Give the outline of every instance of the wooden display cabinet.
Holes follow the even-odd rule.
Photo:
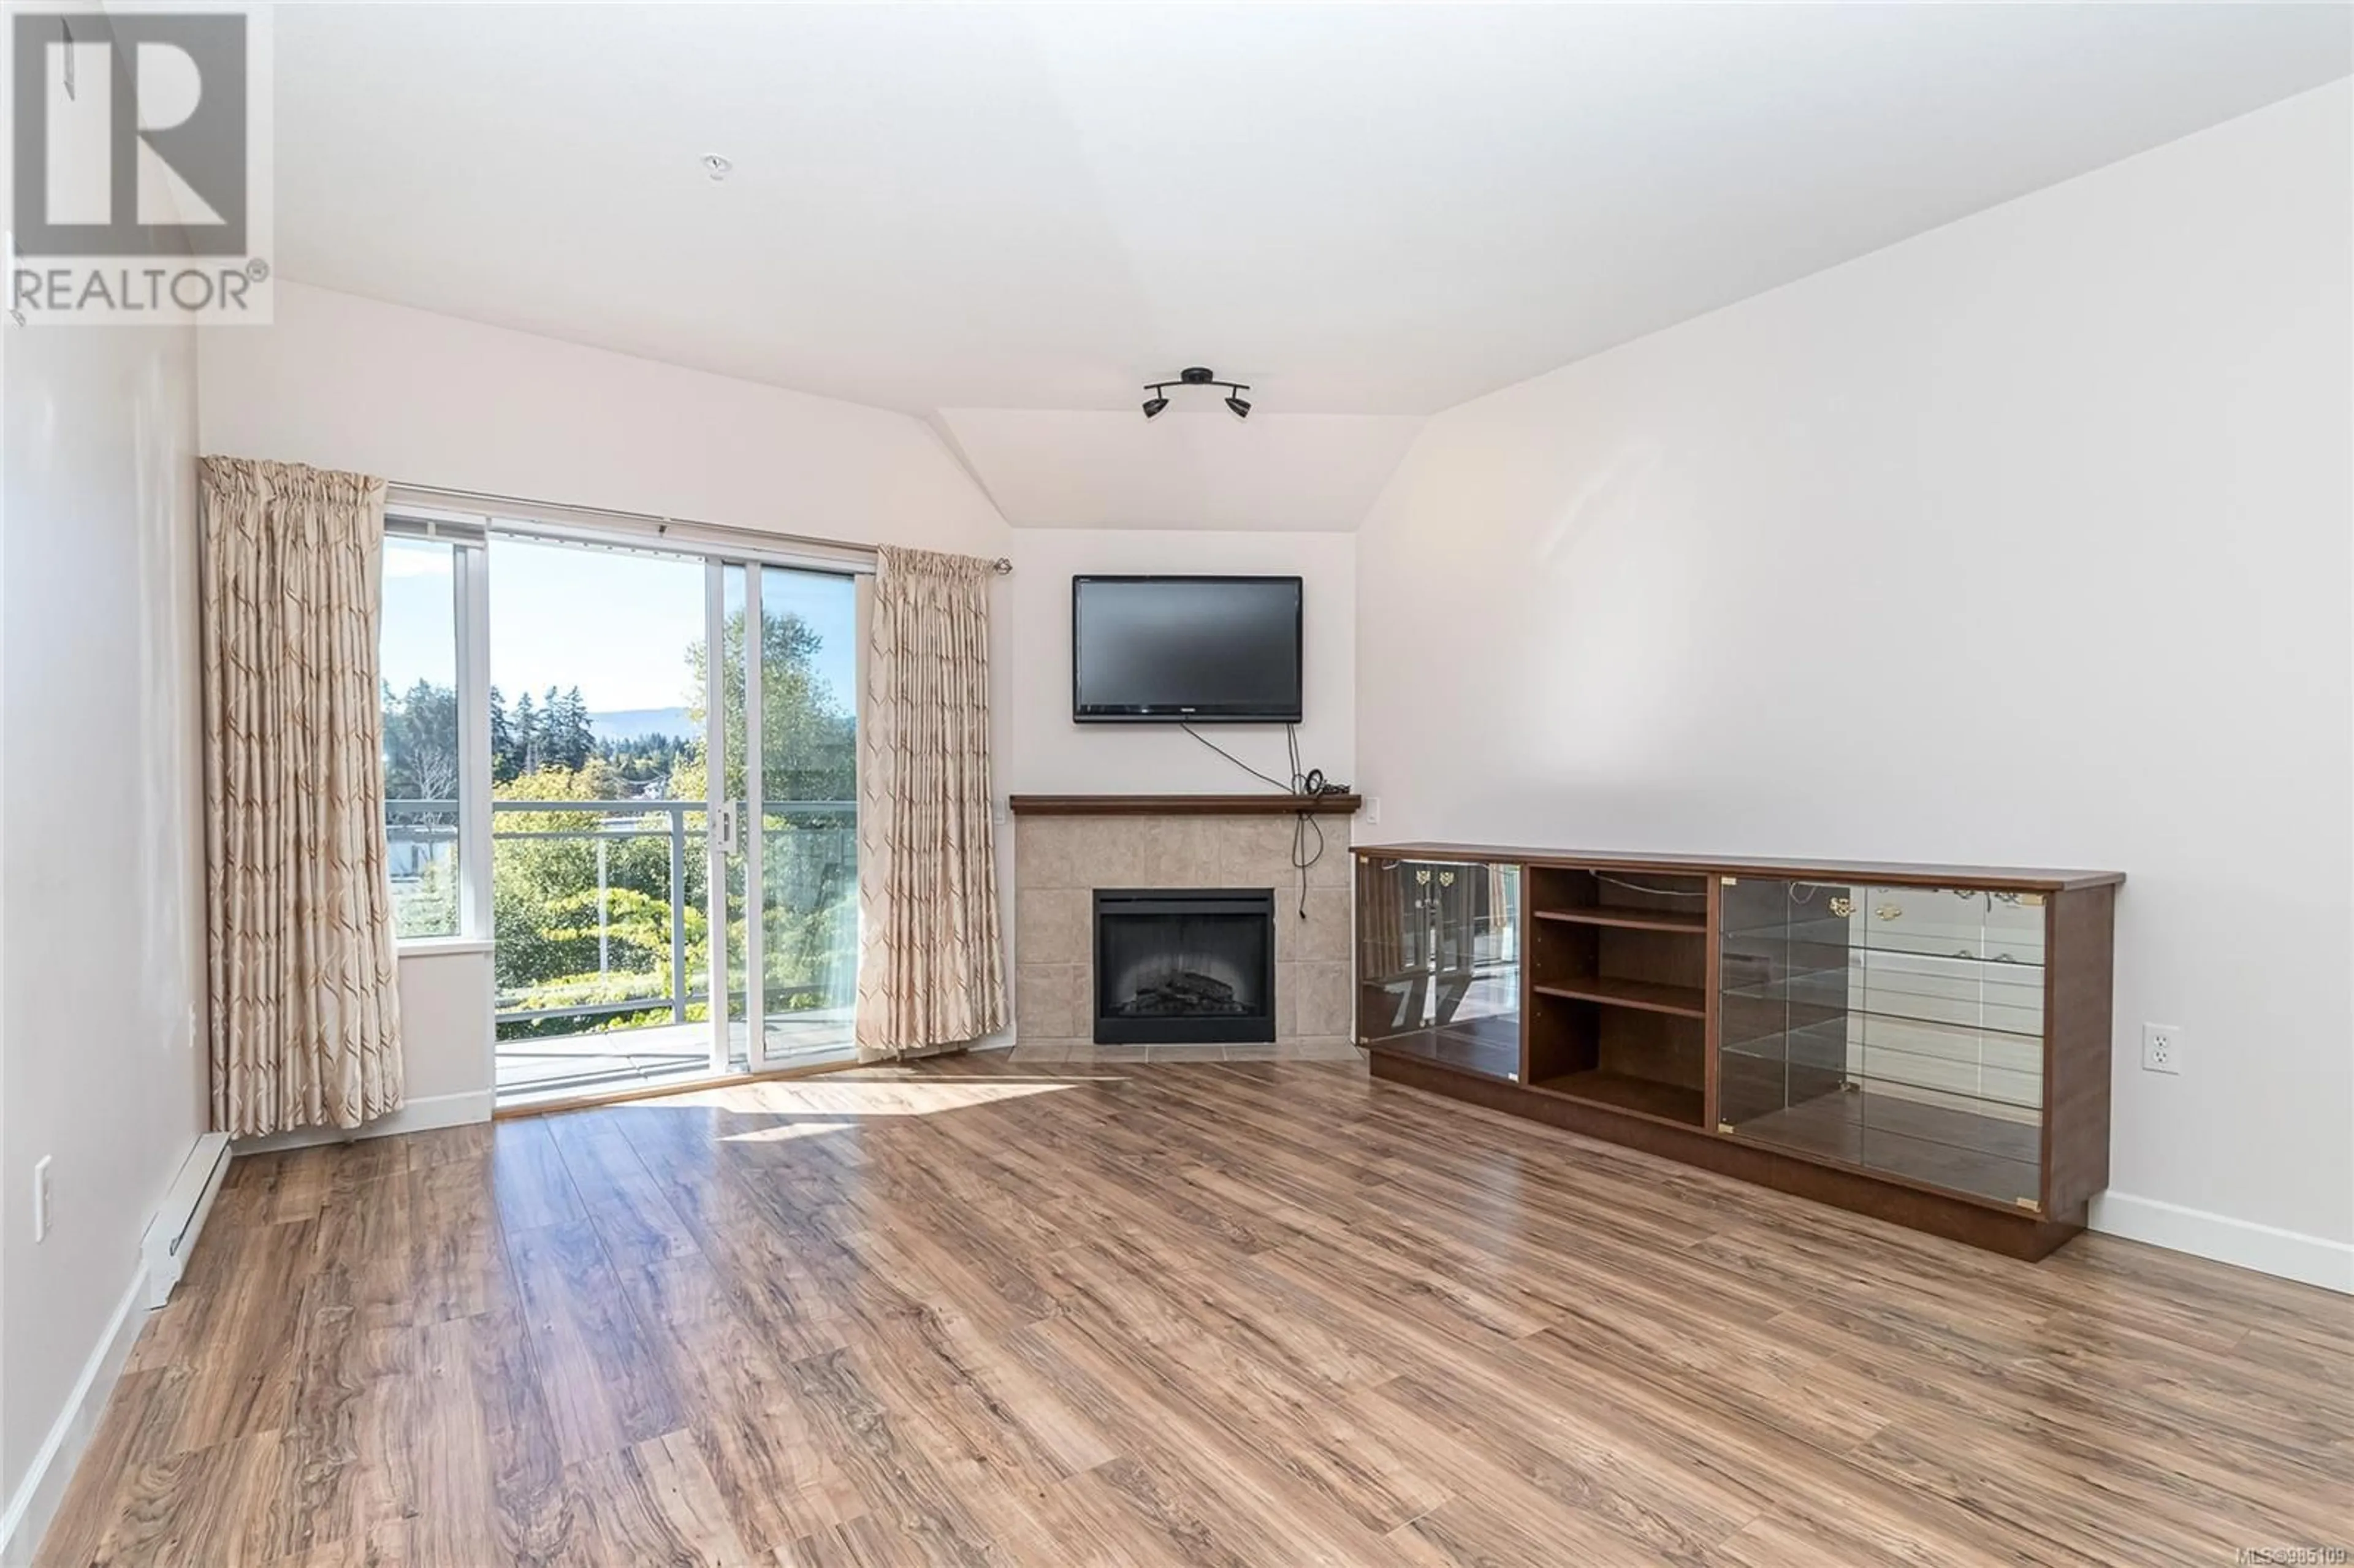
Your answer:
[[[2038,1259],[2084,1227],[2087,1201],[2106,1184],[2113,918],[2118,873],[1621,856],[1447,844],[1357,847],[1358,1029],[1376,1075],[1490,1106],[2014,1255]]]

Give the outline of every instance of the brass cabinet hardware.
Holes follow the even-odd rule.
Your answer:
[[[1840,917],[1847,917],[1853,913],[1854,906],[1852,901],[1847,897],[1834,896],[1829,902],[1829,909],[1833,916]]]

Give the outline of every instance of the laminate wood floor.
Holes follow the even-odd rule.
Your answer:
[[[1025,1065],[996,1057],[783,1083],[237,1161],[175,1301],[148,1323],[38,1563],[313,1568],[711,1564],[1713,1564],[2232,1563],[2243,1549],[2354,1545],[2354,1301],[2129,1244],[2088,1236],[2040,1266],[2020,1264],[1382,1083],[1349,1064]]]

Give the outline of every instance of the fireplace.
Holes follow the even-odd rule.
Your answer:
[[[1097,889],[1094,893],[1094,1041],[1104,1044],[1270,1043],[1276,1040],[1273,892],[1263,889]]]

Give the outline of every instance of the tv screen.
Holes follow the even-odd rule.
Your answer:
[[[1302,580],[1296,577],[1079,577],[1073,579],[1074,718],[1079,722],[1299,722],[1301,718]]]

